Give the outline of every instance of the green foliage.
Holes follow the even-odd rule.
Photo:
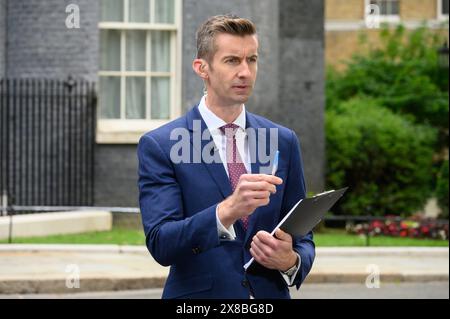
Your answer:
[[[349,247],[366,246],[367,242],[366,238],[362,236],[346,234],[345,232],[339,232],[326,229],[323,233],[314,233],[314,239],[316,247]],[[448,240],[430,239],[404,238],[384,236],[378,236],[369,238],[369,246],[382,246],[380,247],[398,246],[402,247],[409,246],[417,247],[418,246],[425,246],[448,247],[449,242]]]
[[[350,190],[340,203],[337,213],[360,215],[370,214],[377,215],[389,214],[400,215],[408,215],[421,208],[437,183],[436,194],[448,218],[448,177],[436,181],[436,175],[443,159],[448,153],[449,111],[448,68],[439,63],[438,49],[446,42],[448,35],[422,27],[412,31],[400,26],[395,29],[384,28],[380,33],[380,45],[375,47],[364,37],[360,37],[361,45],[358,51],[347,64],[347,68],[340,72],[330,68],[327,73],[326,92],[326,123],[328,171],[327,180],[328,185],[334,187],[351,186]],[[439,175],[445,176],[445,167]]]
[[[351,187],[334,212],[338,214],[353,215],[372,215],[379,216],[387,214],[407,216],[417,209],[421,208],[430,194],[432,179],[430,172],[432,168],[433,147],[436,141],[436,130],[426,126],[412,123],[403,117],[382,106],[378,100],[357,98],[336,105],[332,110],[328,110],[326,114],[327,172],[327,185],[332,188]]]
[[[59,235],[44,237],[22,238],[14,238],[13,243],[26,243],[65,244],[105,244],[128,245],[138,245],[145,246],[145,240],[143,230],[135,230],[114,228],[110,231],[82,233],[81,234]],[[314,233],[314,239],[317,247],[324,246],[365,246],[366,240],[360,236],[347,234],[345,230],[325,229],[322,233]],[[448,246],[448,241],[442,240],[434,240],[405,238],[383,237],[375,237],[370,239],[370,246]],[[0,240],[0,244],[6,244],[8,240]]]
[[[138,230],[122,228],[115,228],[110,231],[105,231],[81,233],[76,234],[54,235],[43,237],[30,237],[12,238],[12,243],[29,243],[52,244],[105,244],[128,245],[145,245],[145,237],[142,230]],[[7,240],[0,240],[0,244],[9,242]]]
[[[347,69],[341,74],[329,68],[327,78],[327,109],[333,109],[341,102],[356,97],[369,97],[378,101],[378,103],[398,113],[405,115],[414,122],[433,126],[439,130],[439,141],[435,149],[440,150],[448,145],[449,113],[448,69],[439,64],[438,48],[446,41],[446,37],[424,27],[419,28],[408,33],[402,25],[393,30],[385,28],[380,33],[381,47],[374,49],[364,40],[359,51],[368,53],[356,55],[347,63]]]
[[[447,160],[443,162],[443,163],[438,176],[436,191],[436,195],[438,200],[439,205],[442,210],[441,218],[449,218],[449,161]]]

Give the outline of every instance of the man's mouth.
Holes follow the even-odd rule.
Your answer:
[[[248,88],[250,86],[246,85],[234,85],[233,88],[240,89],[240,90],[244,90]]]

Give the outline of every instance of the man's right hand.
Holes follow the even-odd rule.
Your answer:
[[[218,206],[218,216],[223,226],[229,228],[237,220],[243,217],[251,215],[257,207],[268,205],[270,201],[269,197],[276,192],[276,185],[282,184],[283,180],[280,178],[272,175],[262,174],[244,174],[240,176],[239,181],[233,194],[223,201]]]

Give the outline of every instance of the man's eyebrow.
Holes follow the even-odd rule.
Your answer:
[[[232,55],[227,55],[222,58],[222,60],[228,59],[231,58],[236,58],[240,59],[242,58],[238,55],[236,55],[230,54]],[[258,58],[258,54],[254,54],[249,57],[250,58]]]
[[[231,58],[236,58],[240,59],[240,56],[236,55],[234,55],[230,54],[232,55],[227,55],[222,58],[222,60],[228,59]]]

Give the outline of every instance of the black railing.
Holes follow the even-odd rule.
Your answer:
[[[70,78],[66,81],[47,79],[0,79],[0,196],[0,206],[4,205],[6,197],[9,205],[69,205],[88,206],[93,205],[94,167],[94,154],[96,119],[96,96],[94,83]]]

